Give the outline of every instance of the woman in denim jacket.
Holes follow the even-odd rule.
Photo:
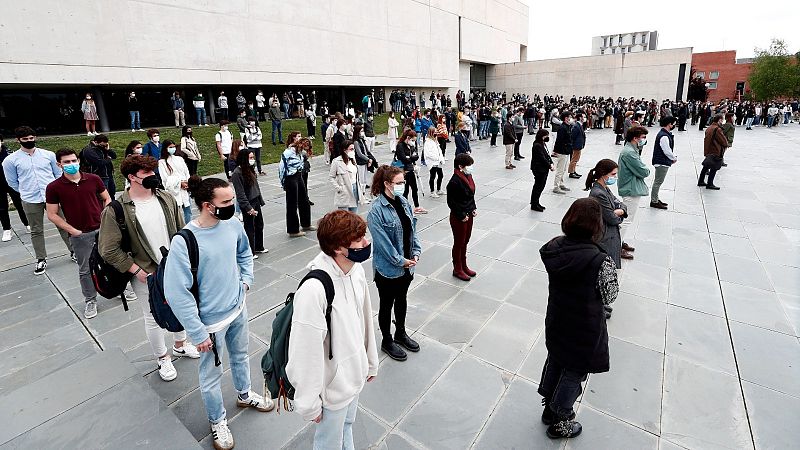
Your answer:
[[[383,337],[381,347],[391,358],[402,362],[408,358],[402,347],[411,352],[419,352],[420,346],[407,335],[405,328],[405,322],[407,307],[407,293],[413,277],[414,268],[422,251],[416,232],[416,219],[408,202],[403,195],[405,187],[405,178],[403,170],[394,166],[383,165],[375,173],[371,186],[371,192],[375,200],[367,218],[369,228],[373,242],[373,265],[375,272],[374,279],[379,293],[380,303],[378,318],[379,326]],[[393,339],[391,332],[391,311],[394,306],[396,329]]]

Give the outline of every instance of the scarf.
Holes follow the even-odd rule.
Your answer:
[[[474,193],[476,189],[475,183],[472,177],[470,175],[469,177],[460,170],[459,169],[455,169],[455,175],[459,177],[463,182],[469,186],[470,190]]]

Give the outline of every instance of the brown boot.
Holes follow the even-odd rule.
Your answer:
[[[462,259],[462,268],[464,273],[470,277],[475,277],[478,273],[473,270],[472,270],[467,266],[466,257]]]
[[[454,267],[453,272],[453,276],[463,281],[470,281],[471,279],[464,271],[462,265],[460,261],[455,261],[454,259],[453,264]]]

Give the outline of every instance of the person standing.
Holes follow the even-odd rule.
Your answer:
[[[503,144],[505,148],[505,169],[514,169],[516,166],[512,164],[512,157],[514,154],[517,143],[517,135],[514,128],[513,122],[513,118],[511,118],[503,125]]]
[[[539,212],[543,212],[546,208],[541,205],[540,198],[545,186],[549,172],[555,170],[555,168],[546,144],[549,140],[549,131],[540,127],[535,137],[532,150],[532,156],[530,168],[534,177],[534,184],[531,192],[530,209]]]
[[[438,198],[445,193],[441,189],[443,178],[443,168],[445,160],[444,155],[436,139],[437,129],[433,127],[428,129],[428,137],[424,144],[424,151],[427,155],[427,162],[430,168],[429,173],[429,181],[430,193],[432,198]],[[436,189],[433,188],[436,184]]]
[[[394,111],[390,111],[388,115],[387,123],[388,127],[388,133],[389,147],[393,152],[396,147],[398,136],[398,132],[399,122],[396,120]]]
[[[725,118],[722,122],[721,127],[726,138],[728,142],[728,147],[723,149],[721,155],[723,159],[722,163],[722,167],[728,166],[724,161],[724,155],[728,148],[732,147],[735,135],[734,114],[732,113],[726,113]]]
[[[561,113],[560,125],[557,132],[556,139],[553,151],[556,157],[556,168],[553,188],[553,192],[557,194],[563,194],[571,190],[564,185],[564,175],[567,169],[568,162],[570,161],[572,152],[572,137],[571,130],[574,120],[570,112],[565,111]]]
[[[162,145],[160,141],[160,134],[158,129],[147,129],[148,142],[143,147],[142,155],[146,156],[150,156],[157,160],[160,158]]]
[[[218,97],[217,102],[217,106],[220,112],[220,120],[228,120],[229,118],[228,113],[229,115],[229,109],[227,96],[225,94],[223,90]]]
[[[407,178],[399,167],[384,165],[377,169],[371,184],[371,193],[376,199],[367,217],[368,226],[374,243],[373,258],[374,278],[380,297],[378,321],[382,336],[381,349],[393,359],[404,362],[408,357],[403,348],[412,352],[418,352],[420,348],[418,343],[408,336],[405,327],[407,308],[407,294],[414,275],[414,268],[422,251],[416,229],[416,220],[410,206],[403,193]],[[391,323],[392,309],[394,309],[395,325],[394,338],[391,332]]]
[[[517,142],[515,143],[514,148],[514,159],[518,161],[525,158],[521,155],[519,150],[524,133],[526,128],[525,123],[523,116],[524,112],[524,107],[518,107],[516,112],[513,116],[513,124]]]
[[[185,157],[185,162],[191,176],[197,174],[197,170],[199,162],[202,158],[198,145],[193,136],[192,126],[184,126],[181,132],[182,136],[180,140],[180,149]]]
[[[307,135],[309,139],[314,140],[316,137],[316,115],[314,109],[309,108],[305,110],[306,117]]]
[[[220,128],[218,132],[215,135],[216,148],[223,164],[224,171],[227,178],[230,179],[230,168],[231,164],[229,162],[231,152],[233,144],[233,138],[232,134],[229,130],[229,122],[226,120],[221,120],[219,124]]]
[[[659,190],[665,179],[668,171],[671,165],[678,161],[674,149],[674,137],[672,133],[676,124],[676,119],[673,117],[662,117],[659,122],[662,128],[657,135],[653,150],[652,163],[654,165],[655,175],[651,191],[650,207],[661,209],[667,209],[668,204],[661,201],[659,197]]]
[[[714,184],[714,180],[716,173],[722,166],[723,161],[722,157],[723,151],[729,144],[720,125],[722,118],[722,114],[717,114],[712,119],[712,123],[706,131],[704,138],[704,159],[698,181],[698,186],[705,187],[710,190],[719,190],[720,188]],[[708,175],[708,179],[706,182],[706,175]]]
[[[367,114],[366,120],[363,125],[364,139],[367,145],[367,150],[371,155],[373,149],[374,151],[376,137],[374,129],[374,116],[371,112]]]
[[[281,117],[282,113],[278,106],[278,101],[274,100],[270,108],[268,113],[272,126],[272,133],[271,137],[273,146],[277,145],[275,138],[277,130],[278,140],[280,144],[284,144],[282,136],[282,124]]]
[[[355,161],[358,171],[359,196],[361,200],[361,204],[367,204],[371,202],[367,197],[366,187],[368,182],[367,173],[368,169],[376,165],[375,158],[369,150],[368,145],[363,135],[362,125],[356,125],[353,130],[353,134],[352,143],[354,147],[355,155]]]
[[[249,150],[240,151],[237,156],[237,166],[233,171],[231,179],[235,192],[238,205],[243,217],[244,228],[254,259],[258,259],[258,254],[263,254],[268,252],[264,245],[263,236],[264,222],[261,207],[265,205],[256,176],[255,168],[257,160],[255,154]]]
[[[84,116],[85,126],[87,132],[87,136],[91,136],[97,134],[96,129],[96,123],[99,119],[96,105],[91,94],[87,92],[81,106],[81,110]]]
[[[108,136],[103,134],[98,134],[92,138],[88,146],[80,152],[79,157],[83,171],[94,174],[100,177],[104,184],[111,198],[115,197],[116,189],[113,173],[113,164],[112,160],[117,158],[116,151],[109,149],[109,143]]]
[[[359,200],[361,196],[361,190],[358,184],[358,169],[356,163],[356,154],[353,141],[345,141],[344,145],[345,151],[342,152],[335,149],[332,154],[331,166],[329,172],[329,176],[332,184],[335,190],[334,201],[334,206],[339,209],[345,209],[355,213],[358,208]]]
[[[128,99],[128,107],[131,120],[131,133],[137,130],[142,131],[140,120],[140,113],[138,103],[135,92],[130,92]]]
[[[294,401],[295,411],[305,419],[316,423],[313,447],[317,449],[355,449],[352,428],[358,409],[358,398],[365,384],[377,377],[379,362],[374,333],[373,315],[366,275],[361,264],[370,257],[371,245],[366,239],[366,222],[353,212],[335,211],[327,214],[320,220],[317,235],[321,251],[307,267],[311,270],[323,270],[331,279],[335,290],[329,323],[326,323],[327,294],[321,281],[312,279],[302,284],[295,293],[286,374],[295,389]],[[336,383],[324,382],[335,378]]]
[[[185,118],[184,105],[184,101],[181,97],[179,92],[175,91],[172,96],[171,100],[175,123],[175,128],[186,126]]]
[[[29,223],[32,243],[37,261],[34,270],[34,275],[41,275],[45,273],[47,266],[47,251],[45,246],[44,229],[44,216],[46,208],[46,187],[53,181],[61,177],[63,172],[56,160],[55,154],[50,151],[36,147],[36,135],[34,130],[27,126],[22,126],[15,129],[15,134],[21,147],[3,160],[2,165],[7,184],[13,190],[19,192],[22,203],[22,208]],[[60,228],[59,232],[69,251],[73,261],[77,262],[67,232]]]
[[[247,150],[251,152],[254,155],[256,163],[256,169],[259,175],[263,175],[261,158],[263,134],[254,117],[252,116],[247,118],[247,125],[245,129],[245,139]]]
[[[120,171],[130,185],[119,198],[127,229],[125,239],[118,225],[115,210],[109,205],[102,211],[97,244],[100,257],[121,273],[130,272],[134,278],[131,283],[134,291],[141,302],[145,332],[158,365],[159,376],[165,381],[172,381],[178,376],[172,361],[172,356],[200,357],[197,348],[186,340],[186,331],[174,333],[174,345],[170,356],[164,341],[164,331],[156,322],[149,305],[148,277],[155,272],[162,258],[161,247],[170,249],[170,237],[184,226],[183,217],[174,198],[166,192],[158,188],[159,179],[155,172],[158,162],[150,156],[132,155],[121,161]],[[127,246],[123,249],[123,239],[127,241]]]
[[[476,186],[472,176],[474,160],[469,154],[458,154],[454,159],[454,173],[448,183],[447,188],[447,203],[450,210],[449,220],[453,236],[452,256],[453,268],[453,276],[464,281],[469,281],[478,274],[468,267],[466,258],[467,246],[470,239],[477,210],[475,199]]]
[[[286,194],[286,222],[287,232],[290,237],[304,237],[307,231],[313,231],[317,228],[311,225],[311,210],[307,192],[302,176],[304,165],[302,153],[311,148],[311,142],[306,138],[302,138],[291,144],[282,154],[279,166],[279,178]]]
[[[568,168],[569,178],[575,179],[579,179],[583,176],[577,173],[577,165],[580,159],[582,150],[585,147],[586,137],[585,131],[581,120],[583,116],[581,112],[576,115],[575,125],[571,126],[572,152]]]
[[[28,221],[22,206],[22,201],[18,192],[9,186],[2,168],[3,161],[9,156],[8,149],[0,135],[0,225],[2,225],[2,242],[9,242],[12,238],[12,231],[9,213],[9,208],[8,199],[10,196],[13,203],[23,225],[30,232]]]
[[[202,93],[198,92],[196,96],[193,99],[193,105],[195,109],[198,126],[208,126],[206,113],[205,106],[205,100]]]
[[[192,216],[191,207],[191,203],[188,191],[188,180],[190,176],[189,170],[182,156],[176,154],[177,150],[176,144],[171,140],[167,139],[163,143],[158,166],[158,173],[161,180],[161,184],[168,193],[173,196],[182,211],[185,223],[189,222]]]
[[[416,139],[416,133],[412,130],[405,131],[397,146],[395,153],[396,159],[402,163],[405,176],[405,189],[403,195],[407,200],[410,190],[414,206],[414,214],[426,214],[427,210],[419,206],[416,167],[416,162],[419,158],[415,141]]]
[[[626,142],[618,158],[619,173],[618,184],[618,192],[627,208],[627,219],[623,226],[622,235],[623,242],[638,211],[641,198],[648,194],[648,188],[644,180],[650,175],[650,170],[641,159],[641,152],[647,142],[648,129],[641,126],[632,126],[626,134]]]
[[[456,155],[464,153],[469,154],[471,153],[471,149],[468,138],[468,132],[466,132],[466,124],[463,122],[458,122],[457,126],[457,130],[455,134],[455,144],[456,148],[455,153]]]
[[[100,215],[102,208],[111,202],[111,198],[102,180],[97,175],[81,172],[78,156],[73,149],[61,149],[56,152],[57,163],[63,171],[63,175],[46,186],[46,207],[48,219],[60,229],[69,234],[69,239],[78,262],[78,272],[81,289],[85,302],[84,318],[89,319],[97,316],[96,291],[92,280],[89,259],[97,237],[97,231],[100,226]],[[99,204],[102,199],[103,205]]]
[[[545,324],[545,338],[547,354],[538,389],[544,408],[541,419],[548,426],[546,433],[549,438],[571,438],[580,434],[583,426],[575,420],[574,403],[580,395],[588,373],[601,373],[609,371],[608,334],[604,306],[614,302],[618,293],[618,282],[614,263],[598,242],[603,233],[600,204],[591,197],[575,200],[560,223],[564,235],[553,239],[540,248],[540,256],[548,274],[549,292]]]
[[[616,184],[618,179],[618,164],[610,159],[599,160],[594,168],[590,171],[585,184],[590,191],[589,196],[597,200],[602,208],[602,216],[605,230],[599,243],[614,262],[617,268],[621,268],[621,259],[633,260],[632,248],[623,244],[620,232],[620,226],[628,216],[628,207],[614,196],[609,187]]]
[[[496,147],[497,136],[500,131],[500,121],[499,114],[496,109],[493,109],[490,115],[489,134],[490,132],[491,138],[490,143],[490,147]]]

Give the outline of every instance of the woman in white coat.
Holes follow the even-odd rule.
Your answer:
[[[441,190],[443,175],[443,170],[445,159],[440,146],[436,140],[436,129],[432,127],[428,129],[428,136],[424,144],[424,153],[426,158],[426,162],[430,168],[429,185],[431,198],[437,198],[445,193]],[[434,188],[436,178],[436,191]]]
[[[175,143],[171,140],[165,140],[162,144],[158,169],[162,184],[165,190],[175,198],[178,206],[182,208],[184,216],[185,223],[189,223],[192,218],[190,197],[188,191],[188,180],[190,176],[189,170],[182,156],[176,155],[177,147]]]
[[[391,149],[392,153],[396,147],[398,136],[398,132],[399,122],[395,119],[395,115],[393,111],[390,111],[388,117],[388,132],[389,148]]]
[[[334,206],[339,209],[348,210],[352,212],[356,212],[360,195],[360,190],[357,181],[357,167],[355,163],[355,153],[354,146],[352,141],[345,141],[342,147],[345,151],[334,149],[332,153],[333,158],[331,162],[329,175],[331,182],[335,189],[334,200]]]

